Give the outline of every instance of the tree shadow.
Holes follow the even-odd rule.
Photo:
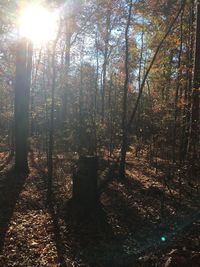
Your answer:
[[[68,251],[64,251],[70,259],[70,262],[79,263],[83,264],[83,266],[111,266],[112,259],[113,253],[116,253],[112,247],[115,238],[113,233],[112,228],[109,223],[107,215],[101,203],[96,209],[94,209],[90,212],[82,213],[81,216],[77,216],[76,210],[72,210],[72,205],[69,200],[65,205],[62,211],[61,217],[62,217],[66,231],[63,232],[63,242],[68,244]],[[109,261],[110,265],[106,265]]]
[[[175,166],[171,165],[167,165],[162,162],[157,165],[158,170],[159,174],[154,173],[152,168],[153,164],[150,167],[149,163],[144,164],[143,162],[136,163],[127,164],[136,171],[138,171],[139,175],[147,177],[147,182],[150,184],[154,184],[153,188],[157,188],[157,192],[159,189],[164,196],[165,201],[165,205],[166,204],[174,208],[175,208],[176,212],[182,210],[182,211],[186,210],[190,211],[190,205],[196,205],[195,202],[199,196],[194,196],[194,191],[192,195],[190,189],[182,183],[184,179],[184,174],[180,174],[183,176],[181,180],[181,185],[179,179],[175,174]],[[135,178],[129,179],[129,183],[126,188],[129,189],[131,185],[130,181]],[[149,195],[151,195],[151,188],[149,188]],[[145,190],[145,194],[148,195],[148,190]],[[180,190],[181,192],[181,198],[180,195]]]
[[[110,203],[108,207],[108,213],[111,212],[116,219],[116,223],[118,230],[117,236],[121,231],[122,238],[125,238],[127,234],[134,233],[136,237],[140,235],[140,230],[144,231],[143,230],[146,226],[150,226],[151,222],[147,221],[148,209],[144,206],[142,201],[143,199],[142,194],[139,198],[139,192],[143,192],[143,187],[141,183],[137,181],[134,181],[127,186],[127,182],[125,179],[120,185],[122,186],[112,187],[112,186],[106,190],[106,193],[109,197],[109,201]],[[143,207],[142,213],[140,208]],[[135,191],[138,194],[134,194]]]
[[[100,209],[90,214],[85,214],[79,218],[71,216],[70,211],[66,212],[66,206],[63,214],[65,231],[63,237],[62,235],[63,243],[68,243],[69,250],[64,252],[65,256],[67,254],[71,262],[83,264],[83,266],[117,266],[115,267],[124,266],[132,266],[137,257],[134,253],[129,254],[128,249],[134,249],[134,245],[139,239],[144,240],[143,232],[145,228],[147,232],[150,222],[144,219],[146,214],[142,214],[137,206],[132,205],[132,201],[125,195],[119,187],[112,187],[112,183],[101,196],[101,205]],[[140,182],[136,181],[132,183],[134,190],[143,190],[143,186]],[[77,207],[74,206],[70,208],[76,214]],[[121,182],[121,186],[126,187]],[[127,241],[129,243],[126,248]]]
[[[53,232],[54,240],[57,252],[58,259],[61,267],[67,267],[64,256],[65,252],[65,248],[61,235],[59,223],[59,218],[55,211],[53,203],[54,203],[53,199],[49,199],[49,210],[53,223]]]
[[[123,196],[122,192],[119,191],[109,187],[101,195],[101,203],[100,207],[89,214],[86,212],[82,212],[80,217],[75,214],[80,214],[81,207],[78,207],[69,200],[62,210],[63,227],[62,236],[59,237],[62,253],[65,263],[67,262],[66,255],[71,262],[77,262],[77,261],[85,266],[124,266],[124,262],[126,261],[128,267],[128,257],[124,249],[123,243],[128,238],[130,233],[137,233],[139,227],[141,230],[141,225],[145,225],[145,221],[143,215],[139,214],[137,207],[133,207]],[[134,190],[142,190],[144,185],[135,179],[133,184]],[[109,205],[104,204],[109,195]],[[130,261],[134,262],[132,254]]]
[[[25,175],[15,173],[12,169],[8,171],[0,174],[1,178],[0,183],[0,252],[1,254],[4,244],[5,237],[9,226],[10,221],[12,217],[16,203],[22,190],[27,174],[23,174]]]
[[[55,203],[57,202],[55,200],[52,194],[51,198],[47,198],[47,175],[40,165],[36,163],[34,156],[34,154],[31,150],[30,155],[30,166],[37,171],[42,178],[43,178],[43,182],[41,183],[35,183],[37,190],[44,193],[43,198],[44,203],[45,201],[45,206],[47,206],[50,215],[53,223],[53,238],[56,248],[58,258],[60,266],[62,267],[66,267],[67,266],[64,259],[64,253],[65,253],[63,241],[61,235],[61,233],[59,223],[59,218],[57,212]]]
[[[78,260],[85,266],[133,266],[133,263],[137,257],[135,253],[128,254],[125,247],[126,242],[131,242],[130,246],[134,247],[134,242],[140,239],[144,239],[142,232],[149,227],[149,223],[145,219],[145,214],[141,214],[137,205],[132,205],[132,200],[124,194],[127,185],[123,185],[121,181],[119,186],[112,187],[113,183],[101,194],[101,209],[90,214],[82,214],[81,218],[75,218],[71,216],[70,211],[66,212],[66,206],[64,213],[64,228],[67,229],[63,237],[63,243],[67,242],[70,249],[67,253],[72,262]],[[134,180],[131,184],[133,190],[143,191],[143,184]],[[76,214],[77,207],[74,206],[70,208]],[[122,191],[120,187],[124,187]]]
[[[165,191],[161,192],[163,188],[156,190],[145,186],[143,182],[131,176],[123,180],[112,181],[101,194],[101,206],[99,210],[95,211],[89,215],[83,212],[82,218],[73,218],[66,210],[66,205],[64,210],[59,211],[59,207],[55,207],[56,201],[52,200],[49,208],[53,222],[54,240],[57,250],[59,261],[61,266],[85,266],[108,267],[131,266],[137,266],[133,264],[135,258],[137,258],[137,254],[131,253],[129,256],[124,249],[124,244],[128,244],[128,249],[133,247],[138,244],[142,245],[146,245],[146,241],[151,240],[157,242],[165,229],[160,229],[161,221],[154,218],[159,215],[160,204],[163,194],[168,203],[169,197]],[[168,217],[175,220],[174,215],[170,215],[170,211],[166,205],[165,210]],[[70,209],[76,213],[78,207],[74,206]],[[37,163],[33,165],[37,169]],[[108,168],[106,163],[104,169]]]
[[[137,207],[138,205],[139,212],[145,223],[138,225],[142,226],[142,231],[144,232],[149,229],[149,233],[155,233],[155,236],[157,236],[170,232],[178,225],[182,225],[184,221],[186,221],[198,210],[197,205],[191,207],[187,202],[183,203],[175,199],[171,199],[171,196],[162,188],[157,187],[153,186],[147,187],[143,187],[138,180],[134,181],[133,177],[127,177],[123,181],[124,188],[123,193],[120,197],[125,200],[124,195],[127,195],[130,200],[130,203],[125,205],[128,207]],[[130,195],[133,196],[131,201]],[[145,237],[148,237],[148,232]],[[138,234],[141,232],[137,230]],[[142,209],[143,217],[141,214]],[[141,227],[137,228],[141,230]],[[115,192],[118,194],[120,192]]]

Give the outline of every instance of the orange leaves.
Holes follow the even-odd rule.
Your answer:
[[[186,102],[184,98],[180,98],[177,104],[177,107],[182,108],[184,108],[187,103]]]
[[[133,92],[133,86],[130,82],[128,85],[128,91],[129,93]]]
[[[158,113],[162,111],[163,108],[161,104],[159,104],[155,105],[152,109],[152,110],[154,113]]]

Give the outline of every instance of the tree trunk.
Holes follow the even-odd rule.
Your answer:
[[[110,27],[111,11],[108,7],[108,9],[106,17],[106,31],[105,46],[104,55],[103,68],[102,72],[103,76],[102,93],[102,122],[104,122],[105,116],[105,103],[106,85],[106,77],[107,73],[108,57],[109,42],[110,34]]]
[[[123,105],[122,124],[122,138],[121,153],[120,170],[119,172],[120,178],[124,178],[125,174],[125,166],[127,147],[127,96],[128,92],[129,72],[129,68],[128,64],[129,64],[128,60],[129,54],[129,42],[128,38],[130,24],[131,20],[132,4],[132,0],[131,0],[129,4],[129,11],[126,28],[125,33],[125,42],[126,46],[125,59],[125,77],[124,86]]]
[[[28,171],[28,159],[27,161],[28,153],[28,139],[29,117],[29,105],[30,87],[31,79],[32,57],[32,45],[25,39],[21,39],[17,45],[16,58],[16,73],[15,96],[15,169],[19,172],[24,173]]]
[[[182,61],[181,59],[182,55],[183,41],[183,20],[184,8],[181,14],[180,29],[180,44],[178,58],[178,64],[177,68],[178,70],[178,74],[176,88],[174,106],[174,120],[173,137],[172,155],[173,162],[176,162],[176,156],[177,134],[177,122],[179,111],[178,103],[179,97],[179,92],[180,90],[182,73],[181,68]]]
[[[195,162],[198,160],[199,156],[198,150],[199,140],[199,124],[200,96],[200,0],[197,1],[196,14],[196,35],[195,56],[194,73],[193,80],[192,101],[191,121],[190,132],[190,144],[189,151],[191,155],[191,157]]]
[[[97,207],[98,205],[97,181],[97,157],[93,156],[83,156],[79,158],[77,170],[73,176],[73,194],[72,198],[73,202],[84,210],[90,211],[92,209]]]
[[[190,119],[191,113],[190,115],[191,105],[191,98],[193,73],[192,68],[193,70],[194,47],[194,40],[195,36],[194,29],[195,14],[194,9],[194,0],[190,2],[190,9],[188,21],[189,41],[187,49],[187,62],[188,60],[187,67],[187,77],[186,75],[187,80],[187,84],[185,90],[185,94],[184,99],[186,104],[184,110],[183,114],[182,127],[182,138],[180,150],[180,161],[183,162],[188,158],[189,139],[190,125]]]
[[[56,79],[56,75],[55,56],[55,52],[57,41],[58,40],[56,40],[53,47],[52,62],[52,78],[51,97],[51,106],[50,119],[49,134],[49,138],[48,157],[48,198],[51,199],[52,195],[52,191],[53,173],[53,161],[54,143],[54,124],[55,106],[55,93]]]

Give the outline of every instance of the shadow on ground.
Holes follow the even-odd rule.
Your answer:
[[[53,193],[49,199],[47,196],[47,179],[48,179],[47,175],[43,169],[39,166],[35,160],[33,152],[31,150],[30,157],[30,164],[31,168],[35,169],[38,174],[43,178],[39,180],[40,181],[34,183],[38,191],[42,192],[43,194],[43,199],[45,206],[46,207],[47,207],[52,220],[53,226],[52,231],[53,229],[53,237],[56,248],[59,263],[61,267],[67,267],[66,263],[64,258],[65,248],[61,235],[61,233],[59,225],[59,218],[57,214],[56,206],[56,202],[54,198]]]
[[[68,250],[64,253],[69,256],[65,259],[66,263],[70,258],[70,262],[72,262],[77,266],[92,266],[100,267],[101,266],[117,266],[113,265],[116,260],[123,252],[123,248],[118,241],[116,236],[110,224],[108,216],[101,204],[97,209],[98,210],[93,210],[91,214],[86,214],[85,217],[77,218],[79,217],[74,217],[67,211],[63,210],[64,226],[65,231],[63,231],[64,235],[62,236],[64,244],[67,244]],[[74,210],[75,214],[77,212]]]
[[[27,175],[22,175],[16,174],[12,169],[8,171],[0,174],[0,252],[1,254],[3,248],[5,236],[9,226],[9,223],[12,217],[16,203],[19,197],[19,195],[22,190]]]
[[[67,194],[60,194],[60,191],[55,190],[56,200],[51,202],[50,211],[54,226],[54,230],[55,242],[61,267],[67,266],[104,267],[110,266],[120,267],[139,266],[134,264],[137,260],[141,251],[158,243],[161,235],[173,231],[173,228],[167,229],[160,228],[163,220],[173,222],[172,227],[176,226],[178,220],[184,219],[186,215],[187,211],[191,213],[190,207],[183,203],[179,203],[178,207],[167,191],[163,186],[155,189],[155,185],[154,181],[157,177],[152,177],[150,173],[146,173],[147,170],[141,168],[139,173],[142,173],[141,178],[132,176],[128,177],[124,181],[116,180],[110,180],[106,187],[105,187],[101,196],[101,205],[99,210],[94,212],[90,215],[84,214],[83,218],[74,218],[68,212],[64,203],[71,197]],[[68,180],[63,179],[59,187],[65,187]],[[143,178],[144,174],[148,175],[148,186]],[[70,211],[76,213],[77,207],[72,207]],[[164,200],[164,211],[161,210],[162,206],[161,201]],[[63,206],[56,207],[56,203],[62,203]],[[176,214],[176,210],[180,210],[180,214]],[[101,168],[105,169],[107,164]],[[33,166],[37,167],[37,163]]]

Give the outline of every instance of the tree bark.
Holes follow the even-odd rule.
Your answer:
[[[183,162],[188,158],[189,139],[190,127],[190,119],[191,115],[190,113],[191,107],[191,103],[192,85],[193,73],[192,68],[193,70],[194,49],[195,33],[194,28],[195,14],[194,9],[195,3],[194,5],[194,0],[192,0],[190,4],[190,8],[188,21],[189,41],[187,49],[187,62],[188,60],[187,67],[187,77],[186,75],[187,80],[187,84],[185,90],[185,94],[184,99],[186,104],[184,110],[183,114],[182,129],[182,138],[180,150],[180,161]]]
[[[78,162],[78,166],[77,170],[73,176],[73,194],[72,199],[75,204],[81,206],[85,211],[85,209],[89,211],[90,210],[98,206],[98,202],[97,183],[97,157],[93,156],[81,156]]]
[[[198,148],[199,142],[199,136],[200,132],[199,131],[200,101],[200,0],[197,1],[196,12],[196,35],[195,54],[194,73],[193,80],[192,101],[191,119],[190,134],[190,146],[189,150],[191,155],[191,158],[196,162],[199,158]]]
[[[181,85],[181,78],[182,74],[181,67],[182,60],[181,62],[183,44],[183,20],[184,8],[181,14],[180,29],[180,44],[178,58],[178,64],[177,68],[178,70],[178,74],[176,88],[174,104],[174,122],[173,137],[172,154],[173,162],[176,162],[176,155],[177,131],[177,121],[179,110],[178,104],[180,87]]]
[[[128,92],[129,72],[129,64],[128,60],[129,54],[129,36],[128,38],[130,24],[131,20],[132,5],[133,1],[131,0],[129,3],[129,10],[126,28],[125,33],[125,42],[126,46],[125,59],[125,77],[124,86],[123,105],[122,124],[122,136],[121,155],[120,168],[119,172],[120,178],[122,178],[123,179],[125,175],[125,165],[127,146],[127,96]]]
[[[16,56],[16,72],[15,95],[15,170],[21,173],[24,173],[28,171],[28,140],[29,118],[29,105],[30,87],[31,79],[32,57],[32,44],[25,39],[21,39],[18,43],[17,47]]]
[[[102,73],[103,74],[102,93],[102,122],[104,122],[105,116],[105,103],[106,85],[106,77],[107,73],[108,57],[109,59],[108,53],[109,45],[110,33],[111,15],[111,11],[109,7],[108,8],[106,18],[106,35],[105,42],[104,57]]]
[[[49,137],[48,158],[48,198],[51,199],[52,195],[52,191],[53,173],[53,160],[54,142],[54,128],[55,102],[55,95],[56,77],[56,71],[55,60],[56,48],[57,40],[56,40],[53,47],[52,62],[52,78],[51,97],[51,107],[50,118]]]

